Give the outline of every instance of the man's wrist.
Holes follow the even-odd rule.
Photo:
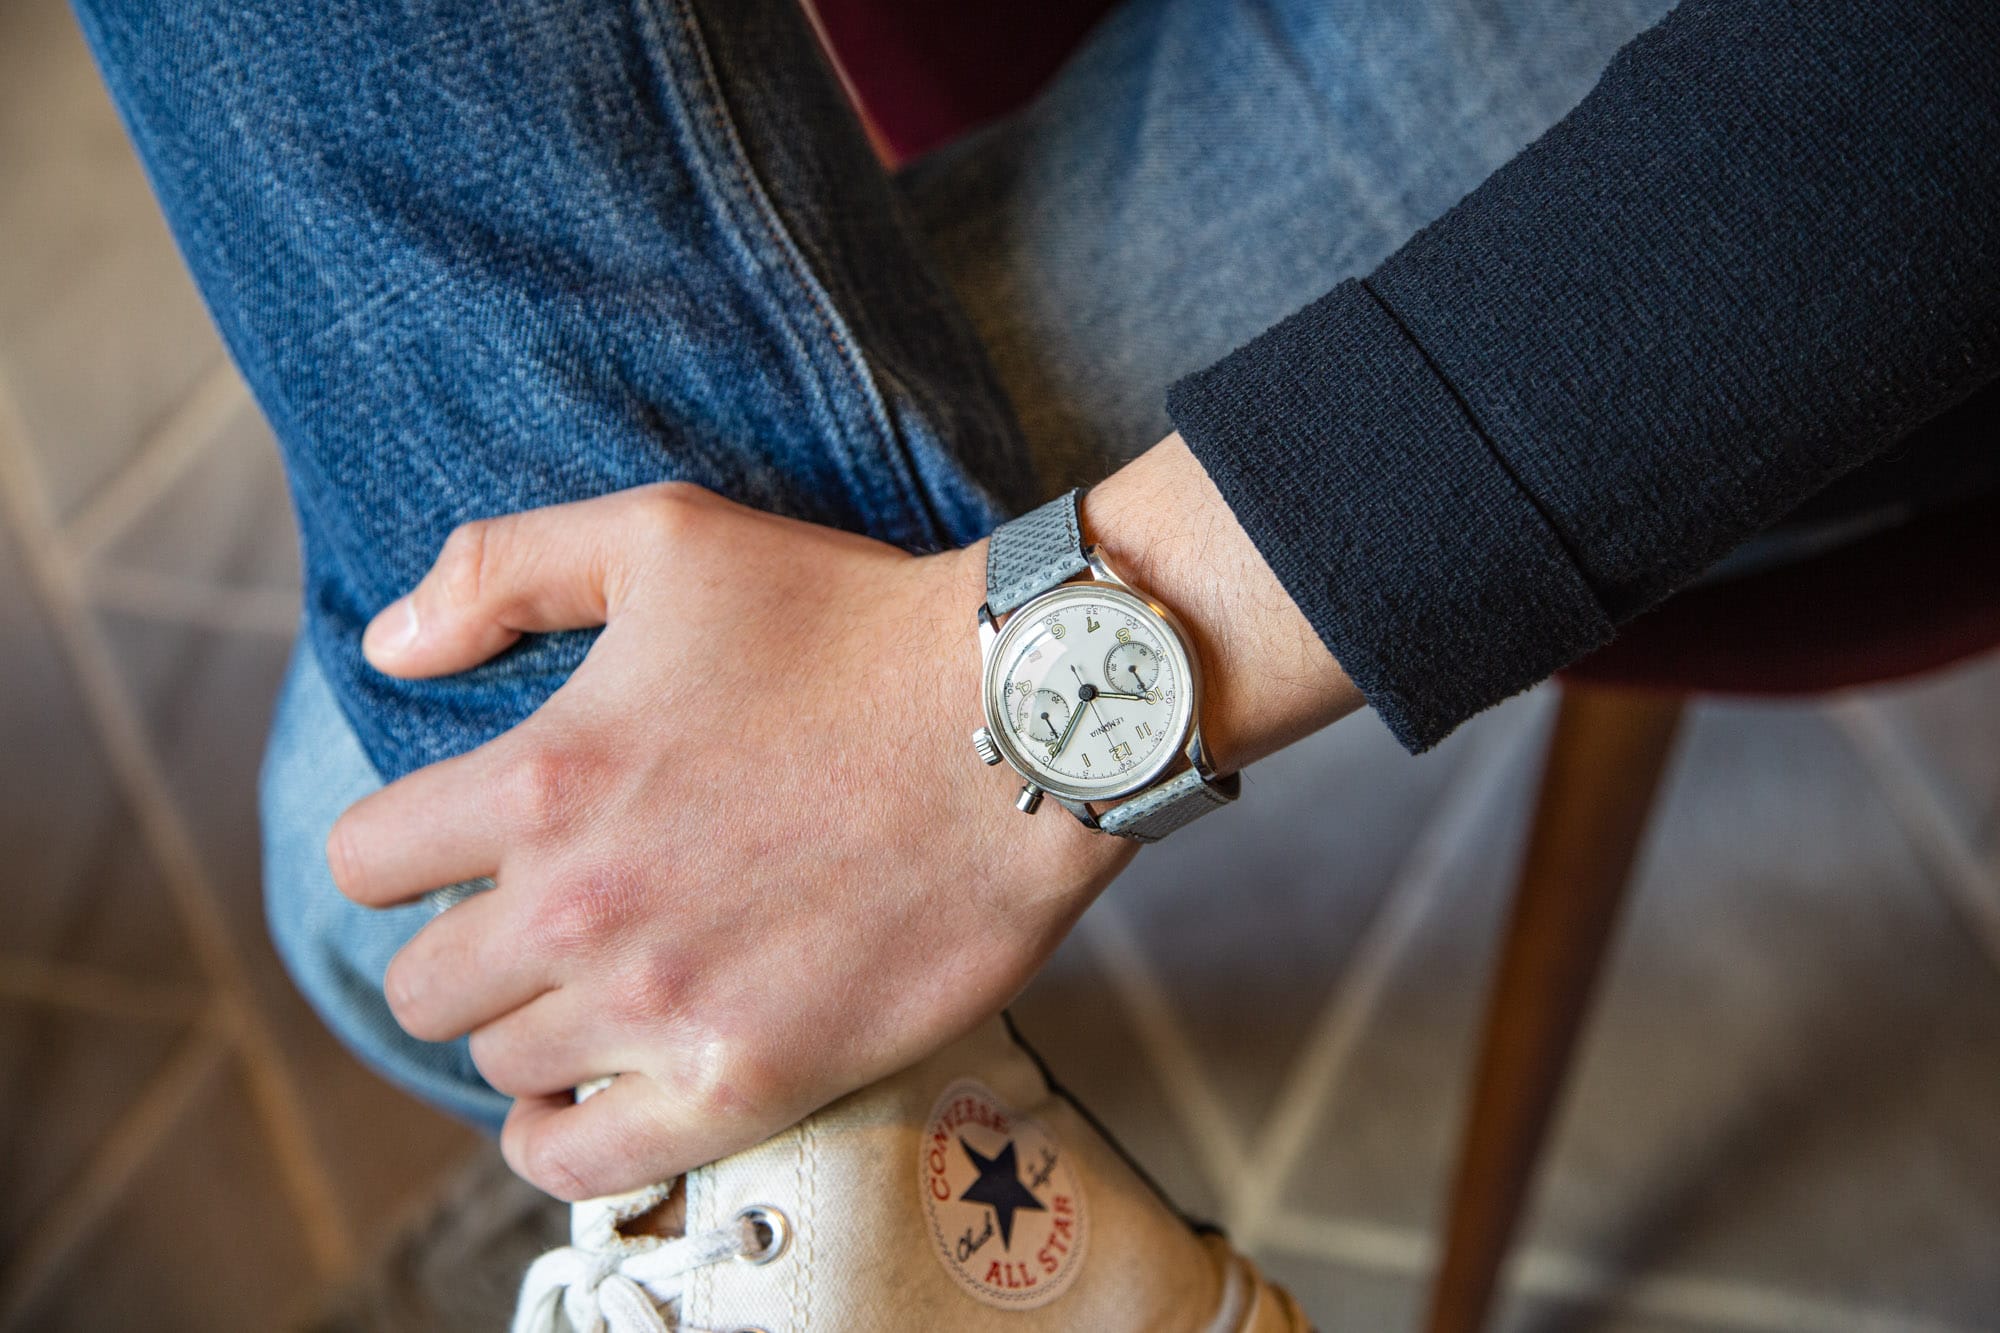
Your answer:
[[[944,689],[937,717],[952,720],[943,728],[939,743],[944,760],[962,774],[976,804],[975,837],[990,855],[1004,856],[1024,867],[1024,881],[1016,886],[1030,902],[1065,897],[1080,889],[1077,911],[1106,884],[1128,855],[1119,842],[1090,832],[1070,817],[1023,819],[1013,806],[1012,794],[1023,780],[1011,767],[979,764],[970,740],[982,717],[979,703],[983,670],[974,612],[986,599],[987,540],[966,548],[921,558],[933,591],[924,601],[942,611],[945,668],[936,674]],[[1026,865],[1045,866],[1041,880]]]
[[[1203,670],[1203,735],[1219,767],[1228,772],[1255,761],[1360,708],[1365,702],[1261,557],[1196,459],[1176,433],[1089,491],[1083,513],[1085,540],[1099,546],[1114,569],[1174,612],[1188,631]]]

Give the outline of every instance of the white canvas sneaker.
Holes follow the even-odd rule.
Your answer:
[[[692,1172],[681,1182],[575,1206],[572,1242],[536,1261],[524,1281],[514,1333],[867,1333],[1085,1330],[1098,1333],[1300,1333],[1310,1327],[1295,1303],[1217,1234],[1201,1234],[1183,1220],[1080,1110],[1051,1085],[1038,1061],[998,1019],[911,1069],[852,1094],[753,1149]],[[628,1224],[684,1201],[685,1225],[671,1238],[634,1234]]]

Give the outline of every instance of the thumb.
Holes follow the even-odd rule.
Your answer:
[[[377,614],[363,635],[363,654],[378,670],[400,677],[428,677],[466,670],[508,648],[524,634],[605,625],[624,571],[638,554],[632,543],[643,538],[643,528],[628,520],[636,502],[630,492],[473,522],[455,529],[418,587]]]

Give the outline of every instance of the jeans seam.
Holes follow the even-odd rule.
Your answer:
[[[904,520],[922,530],[917,534],[934,545],[942,539],[942,526],[912,467],[864,352],[804,256],[806,247],[786,227],[738,131],[691,0],[665,0],[677,20],[696,67],[694,71],[704,95],[698,108],[686,102],[688,82],[672,76],[663,81],[665,90],[680,100],[693,129],[699,116],[708,120],[710,131],[721,139],[728,170],[721,172],[701,133],[691,135],[690,150],[700,158],[703,172],[742,223],[738,235],[760,234],[793,288],[805,296],[823,334],[836,351],[850,386],[862,395],[878,449],[904,499]],[[838,423],[852,418],[832,391],[810,337],[800,336],[801,347],[825,406]],[[843,443],[842,452],[852,486],[860,462]],[[771,256],[751,250],[751,259],[766,273],[773,271]],[[660,45],[665,59],[672,60],[671,45]],[[793,305],[780,301],[789,323]],[[795,336],[808,332],[794,327]]]

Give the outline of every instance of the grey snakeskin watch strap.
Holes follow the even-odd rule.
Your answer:
[[[1148,843],[1158,841],[1204,814],[1234,801],[1240,793],[1241,782],[1238,773],[1207,782],[1199,771],[1190,767],[1171,779],[1136,796],[1097,817],[1102,831]]]
[[[987,578],[987,604],[995,617],[1015,609],[1028,600],[1082,572],[1088,566],[1080,532],[1078,509],[1083,490],[1075,489],[997,528],[989,542]]]
[[[1000,616],[1074,577],[1089,566],[1078,519],[1082,489],[1071,491],[1001,526],[992,534],[988,549],[987,602],[992,615]],[[1240,792],[1240,778],[1234,774],[1210,782],[1192,767],[1098,816],[1097,827],[1104,831],[1143,842],[1156,842],[1207,812],[1234,801]]]

